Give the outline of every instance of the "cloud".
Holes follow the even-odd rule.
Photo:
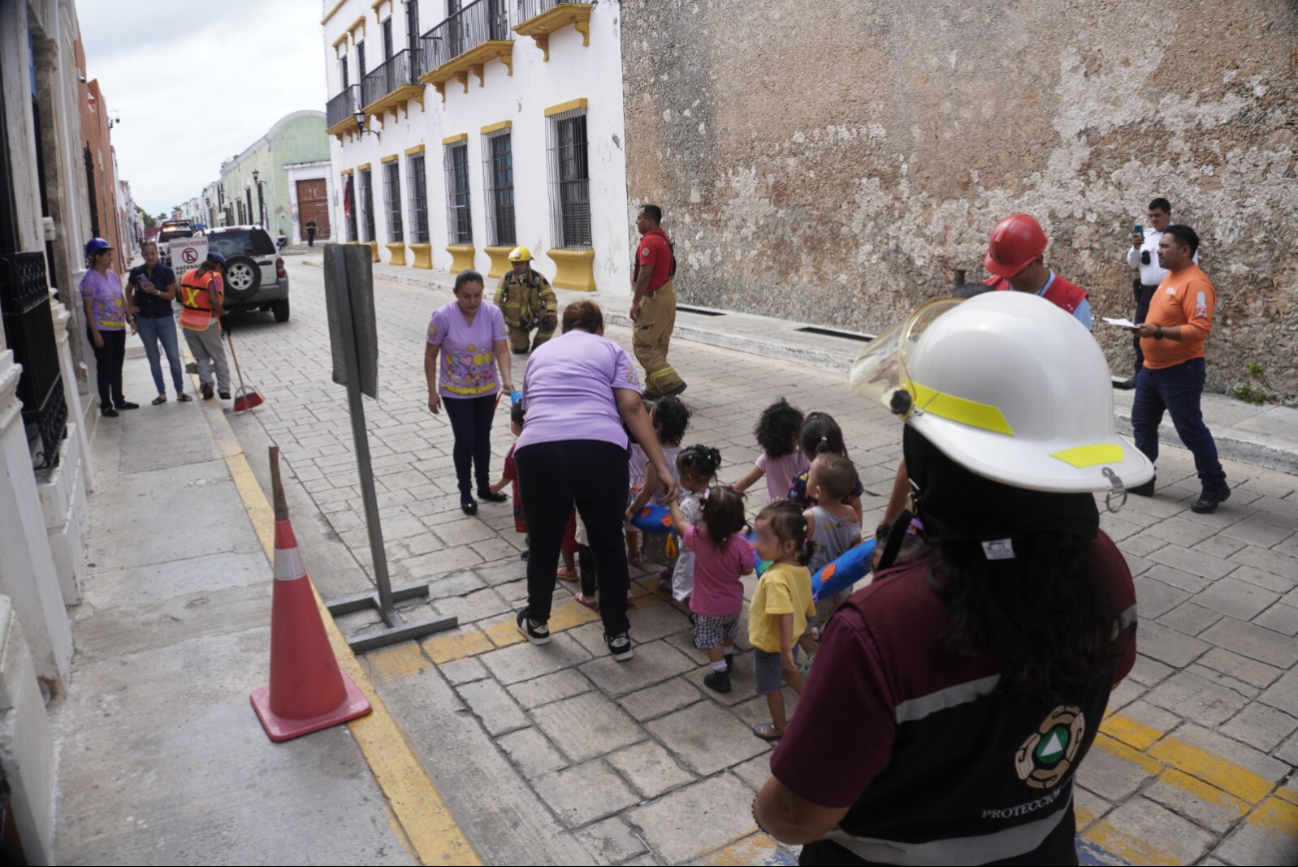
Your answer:
[[[112,131],[121,178],[130,181],[135,202],[154,215],[201,193],[203,187],[218,177],[221,162],[243,151],[285,115],[302,109],[324,110],[327,97],[320,0],[223,0],[219,3],[160,4],[141,0],[89,0],[78,7],[89,78],[98,79],[108,108],[122,118]]]

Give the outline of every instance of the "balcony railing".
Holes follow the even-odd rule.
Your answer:
[[[64,394],[54,328],[44,252],[25,252],[0,257],[0,309],[6,341],[22,369],[17,393],[22,403],[22,417],[30,442],[40,439],[40,449],[33,461],[36,470],[58,465],[60,444],[66,433],[68,412]]]
[[[406,49],[395,54],[381,65],[364,76],[362,90],[362,105],[372,106],[402,88],[413,86],[422,89],[423,85],[418,79],[420,72],[410,50]]]
[[[326,113],[327,129],[332,132],[341,124],[349,120],[354,120],[354,114],[362,108],[364,104],[361,100],[361,93],[362,89],[360,85],[351,85],[328,101]]]
[[[429,72],[442,66],[457,57],[488,41],[512,41],[513,35],[509,27],[507,0],[476,0],[430,30],[421,37],[422,61],[421,72]]]
[[[519,6],[520,12],[519,21],[527,21],[548,11],[559,5],[592,5],[593,0],[519,0]]]

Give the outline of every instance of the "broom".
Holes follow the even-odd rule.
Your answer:
[[[240,413],[248,411],[264,403],[264,399],[254,387],[250,387],[245,384],[233,345],[232,332],[227,331],[226,335],[234,362],[240,385],[236,392],[233,407],[234,413]]]

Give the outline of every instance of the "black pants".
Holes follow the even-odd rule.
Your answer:
[[[86,329],[95,356],[97,369],[97,382],[101,411],[121,405],[126,402],[123,392],[123,371],[126,343],[126,330],[99,330],[103,344],[102,348],[95,346],[93,331]]]
[[[625,597],[630,584],[623,529],[629,483],[628,450],[604,441],[574,440],[531,444],[515,451],[520,495],[530,534],[531,549],[528,561],[528,618],[538,622],[548,622],[556,580],[555,571],[566,526],[575,503],[587,530],[589,547],[595,561],[602,621],[607,635],[617,635],[629,631]]]
[[[490,435],[497,398],[496,394],[473,398],[442,398],[452,426],[454,438],[453,456],[462,502],[471,496],[471,464],[476,476],[478,491],[490,489]]]
[[[313,247],[314,243],[315,235],[315,229],[307,229],[308,246]]]
[[[1141,284],[1138,279],[1132,283],[1136,306],[1133,322],[1140,324],[1144,322],[1148,314],[1154,291],[1158,287]],[[1135,375],[1139,375],[1144,363],[1144,358],[1139,335],[1133,335],[1133,343],[1135,354]]]

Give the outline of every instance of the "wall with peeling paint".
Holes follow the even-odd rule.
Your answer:
[[[684,301],[870,331],[882,330],[949,286],[959,269],[980,280],[986,239],[998,219],[1017,210],[1037,215],[1051,237],[1047,263],[1089,291],[1095,315],[1130,316],[1132,271],[1124,262],[1129,230],[1155,195],[1172,199],[1175,220],[1195,227],[1204,240],[1200,258],[1219,292],[1217,324],[1208,347],[1210,389],[1227,393],[1244,380],[1248,362],[1261,362],[1276,400],[1298,404],[1298,241],[1298,186],[1295,182],[1295,133],[1298,129],[1298,5],[1261,0],[1191,1],[1171,5],[1062,0],[1011,3],[879,0],[827,4],[792,0],[625,0],[622,35],[629,203],[659,202],[681,259],[676,289]],[[1098,327],[1097,335],[1116,373],[1131,370],[1127,336]]]

